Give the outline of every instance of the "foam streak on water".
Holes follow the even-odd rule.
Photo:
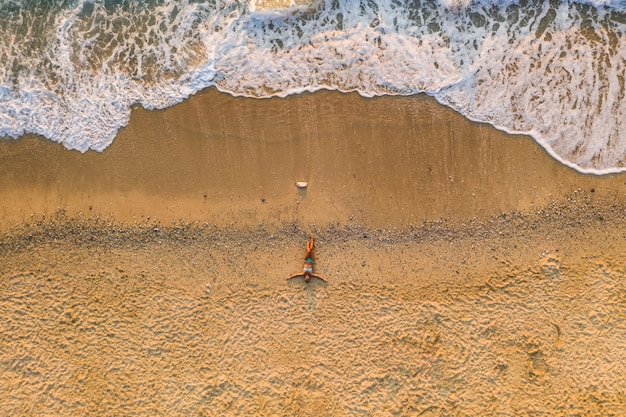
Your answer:
[[[5,0],[0,6],[0,136],[17,136],[35,132],[75,150],[103,150],[112,142],[118,129],[128,123],[131,106],[140,104],[147,108],[165,108],[204,88],[214,86],[228,93],[262,98],[325,89],[356,91],[365,96],[426,93],[471,119],[489,123],[506,131],[530,134],[557,159],[581,171],[601,174],[626,170],[626,105],[625,94],[626,48],[626,3],[596,0],[584,2],[531,0],[490,2],[485,0],[327,0],[323,1],[277,0],[224,1],[220,0],[72,0]]]

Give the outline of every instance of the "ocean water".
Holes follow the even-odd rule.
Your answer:
[[[389,0],[234,0],[0,0],[0,137],[18,137],[26,133],[40,134],[71,149],[101,151],[111,144],[118,130],[129,122],[131,107],[166,108],[211,85],[230,94],[261,98],[327,89],[359,92],[362,96],[428,94],[470,119],[491,124],[505,131],[532,135],[554,158],[580,171],[598,174],[626,171],[626,2],[622,0],[552,1],[425,0],[421,1]]]

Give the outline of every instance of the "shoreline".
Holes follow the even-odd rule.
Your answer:
[[[262,100],[232,97],[209,89],[172,108],[156,111],[134,109],[130,124],[121,130],[115,142],[102,153],[69,151],[58,144],[31,136],[0,142],[0,231],[21,222],[62,211],[70,215],[111,216],[130,225],[151,217],[167,223],[180,219],[243,228],[262,223],[277,225],[298,221],[315,225],[354,222],[367,227],[404,227],[437,220],[460,222],[476,217],[483,220],[506,212],[532,213],[549,204],[565,202],[565,196],[578,189],[595,191],[597,198],[626,193],[625,175],[615,174],[600,176],[581,174],[557,162],[529,137],[507,135],[490,126],[471,122],[427,96],[364,98],[355,93],[322,92]],[[300,192],[295,186],[295,181],[308,181],[310,187]]]

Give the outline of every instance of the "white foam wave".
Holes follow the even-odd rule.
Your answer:
[[[0,135],[17,137],[25,133],[38,133],[76,150],[104,150],[113,140],[118,129],[128,122],[132,106],[140,104],[147,108],[164,108],[210,85],[233,94],[255,97],[279,96],[322,89],[360,92],[363,96],[427,93],[470,118],[511,132],[531,134],[557,159],[583,172],[604,173],[626,170],[625,96],[626,60],[626,14],[620,1],[591,0],[587,3],[534,1],[521,7],[513,1],[465,0],[425,0],[421,2],[340,0],[330,1],[280,0],[253,0],[249,3],[153,0],[148,7],[137,0],[123,0],[116,6],[94,0],[83,0],[68,10],[57,6],[36,10],[0,8],[0,25],[7,32],[0,39]]]
[[[447,9],[452,10],[464,10],[468,8],[471,3],[471,0],[440,0],[441,4]]]

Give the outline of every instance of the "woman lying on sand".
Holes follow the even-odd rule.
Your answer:
[[[314,238],[312,234],[309,240],[306,245],[306,253],[304,259],[303,272],[289,276],[287,280],[297,277],[304,276],[305,282],[309,282],[311,277],[317,278],[327,283],[326,279],[319,275],[313,273],[313,266],[315,262],[313,258]]]

